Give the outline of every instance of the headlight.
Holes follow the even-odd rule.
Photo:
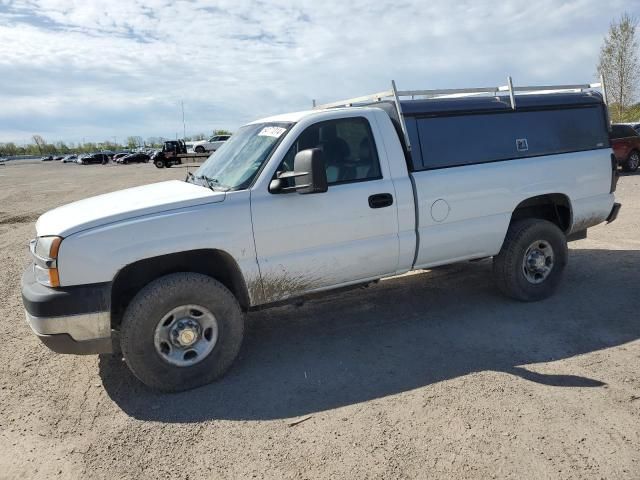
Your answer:
[[[60,286],[57,261],[59,249],[62,238],[54,236],[46,236],[37,238],[31,242],[30,247],[35,262],[34,269],[36,280],[40,283],[47,286],[54,287]]]

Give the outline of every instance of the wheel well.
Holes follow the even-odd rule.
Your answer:
[[[516,208],[512,214],[511,222],[526,218],[537,218],[550,221],[558,226],[564,233],[569,233],[572,223],[572,212],[570,200],[565,194],[547,194],[529,198],[521,202]]]
[[[250,305],[248,291],[242,274],[235,260],[227,253],[219,250],[207,249],[201,249],[164,255],[141,260],[128,265],[118,272],[112,284],[111,302],[112,308],[112,328],[119,326],[123,315],[126,308],[135,295],[145,286],[157,278],[168,274],[180,272],[191,272],[205,274],[219,281],[235,295],[242,308],[246,311]]]

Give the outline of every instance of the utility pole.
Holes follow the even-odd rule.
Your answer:
[[[183,129],[183,141],[186,137],[186,127],[184,111],[184,103],[182,99],[181,102],[182,115]]]

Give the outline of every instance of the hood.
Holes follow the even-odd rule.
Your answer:
[[[136,217],[182,208],[224,201],[226,194],[222,192],[214,192],[208,188],[176,180],[126,189],[92,197],[56,208],[43,214],[36,223],[37,236],[52,235],[57,235],[65,237],[83,230]]]

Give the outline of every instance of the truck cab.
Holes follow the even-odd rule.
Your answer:
[[[32,243],[33,264],[23,276],[23,297],[28,323],[47,346],[62,353],[109,353],[117,331],[122,353],[133,373],[149,387],[167,391],[185,390],[218,379],[232,364],[243,340],[245,312],[412,271],[493,256],[495,285],[509,297],[525,302],[545,299],[557,291],[568,261],[567,241],[586,236],[587,228],[616,218],[621,205],[615,203],[616,161],[611,151],[606,103],[595,85],[559,87],[552,93],[534,94],[543,87],[512,88],[511,83],[479,97],[451,97],[452,91],[396,91],[339,102],[309,110],[262,119],[243,126],[186,181],[161,182],[83,200],[45,213],[36,223],[37,237]]]

